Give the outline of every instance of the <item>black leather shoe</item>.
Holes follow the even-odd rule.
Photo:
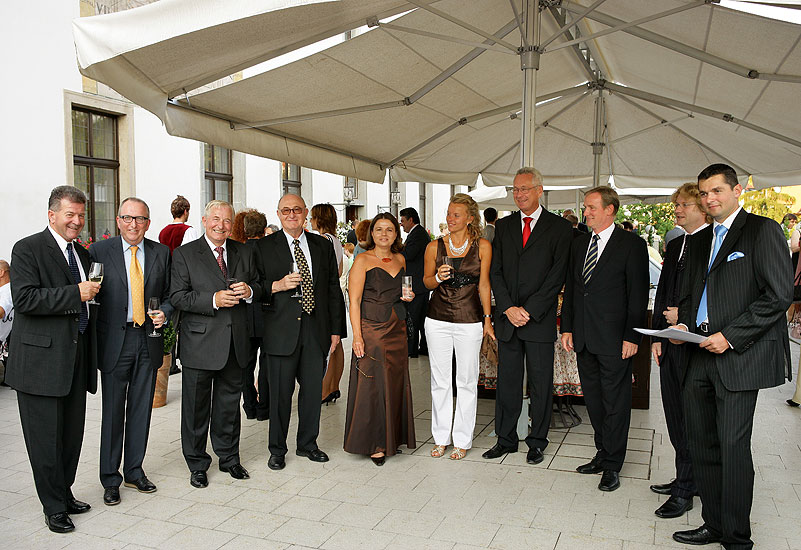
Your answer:
[[[247,419],[256,419],[256,413],[254,412],[245,410],[245,415]]]
[[[680,543],[694,545],[703,545],[715,543],[721,541],[721,537],[705,525],[703,525],[696,529],[675,532],[672,536],[674,540]]]
[[[516,448],[502,446],[500,443],[498,443],[482,454],[482,457],[486,459],[494,459],[504,455],[504,454],[517,452]]]
[[[73,531],[75,527],[67,512],[62,512],[46,516],[45,517],[45,522],[50,531],[57,533],[65,533]]]
[[[786,402],[790,407],[797,407],[801,406],[801,404],[800,404],[796,402],[792,399],[787,399]]]
[[[147,477],[143,475],[142,477],[136,480],[132,481],[125,481],[124,484],[126,487],[138,489],[137,490],[142,493],[151,493],[156,492],[157,488]]]
[[[679,517],[693,508],[693,501],[692,497],[688,499],[676,496],[671,496],[668,500],[661,505],[655,512],[658,517],[667,519]]]
[[[620,487],[619,473],[613,470],[604,470],[598,487],[601,491],[610,492],[615,490]]]
[[[264,421],[269,420],[269,413],[262,415],[261,414],[257,414],[257,418],[256,416],[257,421]]]
[[[297,449],[295,454],[298,456],[305,457],[314,462],[318,462],[320,463],[329,461],[329,458],[327,454],[319,449],[315,449],[310,451]]]
[[[207,475],[205,471],[198,470],[191,472],[190,483],[193,487],[200,488],[204,488],[208,486],[208,480]]]
[[[379,457],[371,457],[371,459],[375,465],[379,466],[383,466],[385,462],[385,456],[383,455]]]
[[[67,499],[67,514],[80,514],[88,512],[92,508],[89,504],[78,500],[73,497]]]
[[[671,495],[672,489],[675,483],[675,479],[668,483],[662,484],[655,484],[650,486],[650,490],[655,493],[660,494],[667,495]]]
[[[542,452],[539,448],[530,448],[527,453],[526,462],[529,464],[539,464],[544,460],[544,456]]]
[[[272,470],[282,470],[285,466],[285,460],[284,456],[270,455],[268,462],[268,467]]]
[[[112,506],[116,505],[120,503],[120,493],[118,487],[108,487],[104,489],[103,501],[106,506]]]
[[[250,477],[248,472],[240,463],[236,463],[228,467],[219,466],[220,471],[225,472],[230,474],[232,478],[237,479],[249,479]]]
[[[577,472],[583,474],[596,474],[605,471],[599,460],[597,456],[588,463],[578,466],[576,469]]]

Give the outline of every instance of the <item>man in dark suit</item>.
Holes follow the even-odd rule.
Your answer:
[[[775,221],[743,211],[738,202],[742,189],[732,168],[724,164],[712,164],[698,175],[702,208],[714,219],[714,224],[692,237],[679,304],[679,328],[705,336],[700,345],[688,344],[690,357],[684,379],[683,399],[689,447],[702,505],[703,526],[695,529],[673,533],[674,540],[688,544],[704,544],[719,542],[727,549],[752,549],[750,522],[754,473],[751,449],[753,418],[759,389],[778,386],[790,375],[790,355],[785,313],[792,300],[792,271],[784,233]]]
[[[654,513],[663,518],[677,518],[693,507],[693,496],[697,493],[685,433],[685,425],[681,399],[681,376],[685,371],[687,357],[686,348],[655,337],[651,346],[654,359],[659,367],[662,400],[669,437],[675,452],[676,478],[670,483],[651,485],[652,492],[671,496]],[[702,230],[708,225],[706,213],[701,208],[697,183],[686,183],[674,192],[672,196],[677,224],[684,232],[682,238],[673,239],[667,246],[653,308],[652,329],[663,329],[677,323],[679,291],[686,266],[689,236]]]
[[[97,309],[98,361],[102,387],[102,413],[100,455],[100,480],[104,488],[104,503],[111,506],[120,503],[120,483],[144,493],[156,492],[156,487],[146,476],[142,467],[147,445],[157,370],[163,362],[163,336],[151,337],[145,336],[163,325],[172,310],[168,300],[170,267],[170,252],[168,247],[143,237],[150,225],[149,208],[145,202],[135,197],[129,197],[121,202],[116,220],[120,236],[96,242],[90,248],[91,260],[104,264],[104,284],[97,301],[101,304]],[[148,300],[152,297],[158,298],[160,308],[155,310],[156,317],[148,323]],[[124,449],[123,476],[119,471]]]
[[[320,401],[326,356],[336,348],[345,325],[344,303],[339,283],[337,263],[333,247],[327,238],[302,230],[308,210],[301,196],[287,194],[279,202],[277,212],[283,230],[259,240],[256,244],[260,277],[263,284],[264,320],[263,344],[269,355],[270,421],[268,468],[275,470],[284,469],[292,401],[296,379],[299,385],[297,442],[296,454],[316,462],[325,462],[330,459],[317,445],[320,416]],[[297,266],[297,272],[292,273],[293,261]]]
[[[248,471],[241,465],[239,453],[240,415],[239,405],[242,388],[243,370],[247,364],[250,344],[247,326],[247,303],[258,300],[261,292],[252,248],[227,238],[231,235],[234,214],[232,206],[225,201],[213,200],[208,203],[202,220],[205,230],[204,236],[178,248],[173,253],[170,300],[174,308],[181,311],[179,355],[183,366],[182,390],[181,438],[184,457],[191,472],[190,484],[201,489],[208,484],[207,472],[212,460],[206,450],[206,443],[210,428],[212,446],[219,459],[219,469],[237,479],[249,479]]]
[[[604,473],[598,486],[601,491],[614,491],[620,486],[619,473],[625,458],[631,411],[632,358],[636,353],[642,336],[633,329],[645,326],[649,284],[648,255],[645,241],[635,234],[616,227],[614,221],[619,205],[618,195],[611,187],[601,186],[587,191],[584,200],[584,215],[591,233],[576,237],[572,242],[562,310],[562,345],[566,351],[576,351],[578,368],[585,401],[593,429],[597,453],[589,463],[578,467],[577,471],[584,474]]]
[[[74,498],[71,487],[74,482],[82,444],[86,409],[86,392],[95,393],[97,385],[95,335],[95,310],[90,317],[86,302],[93,299],[101,285],[87,280],[89,269],[89,252],[73,242],[80,234],[85,222],[86,196],[73,186],[59,186],[51,192],[48,205],[48,227],[43,231],[20,240],[12,249],[11,288],[16,317],[10,340],[10,353],[6,373],[6,383],[16,390],[22,429],[38,495],[42,504],[48,528],[53,532],[64,533],[75,529],[69,515],[87,512],[91,506]]]
[[[421,226],[418,212],[413,207],[406,207],[399,212],[400,219],[399,223],[407,234],[402,253],[406,259],[406,274],[412,277],[412,287],[415,297],[407,307],[408,316],[412,323],[411,330],[407,332],[409,357],[416,358],[420,354],[427,355],[427,347],[425,336],[424,324],[430,292],[423,283],[424,265],[424,259],[426,247],[431,241],[427,231]]]
[[[541,174],[532,167],[519,169],[513,183],[514,201],[521,210],[496,222],[491,269],[491,281],[496,303],[495,318],[496,337],[499,341],[499,364],[495,419],[495,428],[499,443],[483,454],[483,458],[496,458],[507,452],[516,452],[518,447],[517,425],[521,412],[524,362],[529,384],[531,429],[526,439],[528,464],[537,464],[543,461],[552,409],[554,342],[556,338],[556,313],[558,297],[564,282],[573,228],[568,221],[547,211],[538,203],[543,191]]]

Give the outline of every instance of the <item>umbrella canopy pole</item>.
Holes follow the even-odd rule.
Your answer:
[[[594,140],[592,144],[593,161],[593,183],[595,187],[600,186],[601,165],[604,148],[603,136],[604,116],[603,109],[604,105],[603,98],[603,90],[598,89],[598,95],[595,100],[595,121]]]
[[[541,12],[538,7],[538,0],[526,0],[524,47],[520,48],[521,68],[524,74],[522,110],[521,158],[521,167],[534,167],[534,144],[536,92],[536,78],[539,67],[540,52],[538,47],[541,18]]]

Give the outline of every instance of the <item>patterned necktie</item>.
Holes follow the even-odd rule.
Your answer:
[[[714,262],[717,254],[721,246],[727,231],[726,227],[722,225],[718,225],[714,230],[716,236],[710,261],[708,266],[707,275],[696,319],[696,327],[708,319],[707,289],[708,281],[708,276],[709,270]]]
[[[73,249],[73,244],[68,242],[67,249],[69,269],[75,283],[78,284],[82,281]],[[88,325],[88,309],[86,303],[81,301],[79,319],[79,332],[83,335]]]
[[[600,237],[596,234],[594,234],[591,241],[585,261],[582,273],[584,284],[587,285],[591,279],[593,271],[597,263],[598,255],[598,241]]]
[[[293,239],[294,251],[294,257],[302,278],[301,285],[302,294],[301,303],[303,311],[310,315],[314,308],[313,282],[307,262],[302,250],[298,239]]]
[[[688,236],[690,235],[685,234],[683,238],[682,251],[680,255],[677,265],[677,270],[681,272],[684,268],[686,263],[686,259],[688,251]]]
[[[144,285],[142,269],[138,261],[137,254],[138,246],[130,246],[131,253],[130,274],[130,287],[132,302],[132,320],[138,326],[144,325],[145,321],[144,292]]]
[[[523,244],[524,248],[531,233],[531,225],[532,217],[524,217],[523,220],[524,224],[522,240]]]
[[[224,250],[223,247],[216,247],[215,250],[217,253],[217,262],[222,272],[224,278],[228,280],[228,272],[226,264],[224,260],[223,255]]]

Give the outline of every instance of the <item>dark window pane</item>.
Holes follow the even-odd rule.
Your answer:
[[[229,182],[221,180],[215,180],[215,199],[224,201],[231,202],[231,199],[229,189]]]
[[[75,155],[86,156],[90,155],[89,154],[88,122],[89,114],[85,112],[72,110],[72,117],[73,145],[73,152]]]
[[[213,160],[213,146],[208,144],[204,144],[205,170],[208,171],[214,171]]]
[[[115,120],[113,117],[93,113],[91,114],[92,130],[91,135],[92,139],[91,150],[91,156],[95,158],[116,159],[117,157],[116,153]]]
[[[94,205],[95,237],[99,238],[103,235],[116,235],[116,224],[115,220],[116,214],[117,185],[116,180],[116,170],[113,169],[93,167],[94,185]]]
[[[229,174],[231,173],[230,160],[230,153],[228,149],[216,146],[214,148],[214,171],[218,173]]]

